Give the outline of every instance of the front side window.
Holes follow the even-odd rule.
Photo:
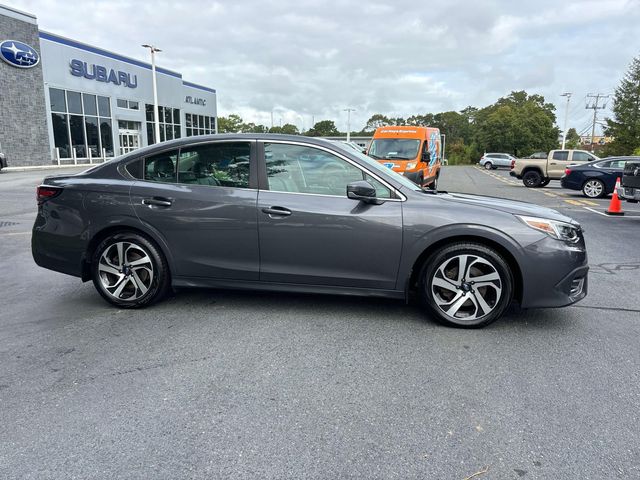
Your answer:
[[[568,160],[568,156],[569,152],[567,151],[555,151],[552,158],[555,160],[560,160],[564,161]]]
[[[178,151],[176,150],[170,150],[172,151],[162,152],[145,158],[144,173],[144,180],[166,183],[176,183],[177,179],[176,170]]]
[[[365,179],[371,182],[379,192],[379,198],[389,198],[391,194],[390,190],[370,176],[366,176],[362,170],[348,162],[330,153],[314,148],[303,146],[287,144],[265,144],[265,156],[267,171],[268,185],[270,190],[282,192],[342,196],[346,196],[346,188],[349,183]]]
[[[181,148],[178,166],[178,182],[184,184],[193,184],[240,188],[249,188],[250,156],[250,144],[245,142],[225,142],[221,143],[212,143]]]
[[[596,159],[592,157],[592,156],[585,152],[574,151],[572,160],[578,162],[586,162],[591,161]]]
[[[420,145],[420,140],[416,139],[374,139],[369,150],[369,155],[376,159],[390,159],[409,160],[417,157]]]

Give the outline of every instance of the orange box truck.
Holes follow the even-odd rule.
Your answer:
[[[403,174],[415,183],[421,186],[428,186],[432,189],[436,189],[441,167],[441,138],[439,129],[430,127],[397,126],[377,127],[367,153],[370,157],[396,172]]]

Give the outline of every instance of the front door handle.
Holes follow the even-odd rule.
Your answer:
[[[262,212],[271,216],[271,215],[282,216],[288,216],[292,214],[291,210],[288,209],[283,207],[276,206],[272,206],[272,207],[262,209]]]
[[[150,207],[155,206],[166,207],[170,207],[172,204],[172,200],[169,199],[164,197],[153,197],[149,198],[145,198],[141,201],[143,205],[147,205]]]

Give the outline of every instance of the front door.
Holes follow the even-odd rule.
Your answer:
[[[123,155],[139,148],[141,140],[140,132],[136,130],[119,130],[119,135],[120,155]]]
[[[257,220],[256,216],[257,182],[250,180],[251,165],[255,163],[255,142],[208,142],[165,151],[145,158],[138,174],[141,179],[133,184],[131,191],[131,201],[139,220],[163,236],[174,259],[172,274],[178,277],[194,277],[218,279],[258,280],[259,265]]]
[[[262,183],[258,198],[258,223],[260,242],[260,280],[270,282],[341,286],[381,289],[395,288],[402,243],[402,201],[393,197],[391,189],[371,177],[359,167],[328,150],[289,143],[264,143],[264,154],[261,159]],[[389,199],[380,205],[367,204],[346,198],[347,183],[364,179],[376,186],[377,196]]]

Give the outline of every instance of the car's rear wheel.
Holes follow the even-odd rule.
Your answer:
[[[491,162],[487,162],[484,164],[484,168],[488,170],[489,170],[493,169],[493,166]]]
[[[538,171],[534,170],[529,170],[522,175],[523,183],[526,187],[531,188],[537,188],[541,186],[543,181],[543,177]]]
[[[168,265],[164,256],[154,243],[142,235],[132,232],[120,232],[105,238],[96,248],[92,257],[91,267],[93,283],[102,297],[110,303],[121,308],[139,308],[147,306],[161,299],[166,293],[170,285],[170,278]]]
[[[597,198],[601,197],[605,195],[605,187],[604,183],[600,180],[596,179],[590,179],[585,182],[583,186],[582,191],[585,196],[589,198]]]
[[[430,256],[421,270],[419,281],[419,290],[424,305],[428,313],[439,322],[449,326],[472,328],[477,328],[485,326],[500,318],[511,302],[513,289],[513,276],[509,266],[502,256],[492,248],[480,244],[463,242],[443,247]]]

